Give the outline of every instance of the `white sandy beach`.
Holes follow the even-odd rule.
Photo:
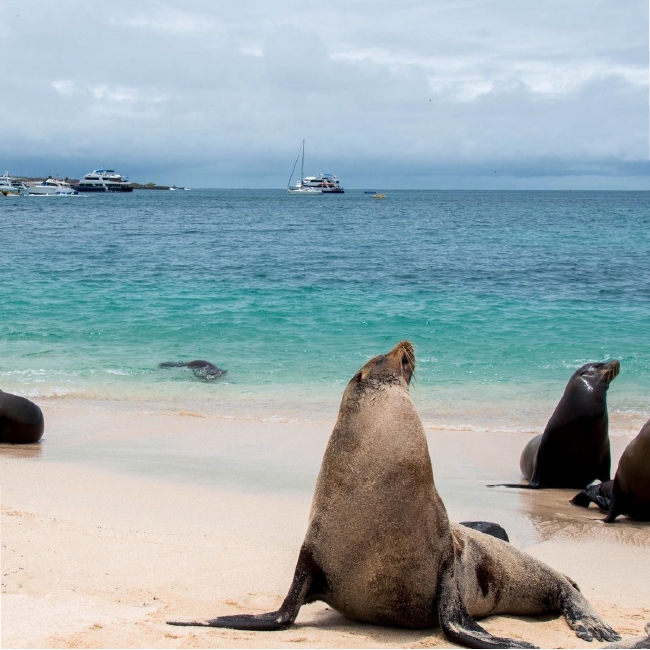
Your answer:
[[[273,633],[169,627],[167,619],[203,618],[240,612],[264,612],[278,607],[287,592],[307,522],[313,483],[332,424],[303,424],[212,418],[188,413],[139,413],[60,402],[45,405],[46,434],[41,445],[27,449],[0,445],[2,524],[2,647],[449,647],[439,630],[409,631],[377,627],[349,621],[319,602],[303,608],[293,628]],[[650,525],[621,520],[612,526],[603,525],[597,511],[570,506],[571,490],[520,491],[485,487],[485,483],[518,478],[518,455],[529,436],[519,434],[428,431],[429,443],[437,484],[452,520],[482,519],[501,522],[514,544],[571,576],[606,620],[622,634],[639,635],[650,618]],[[524,639],[544,647],[598,647],[579,640],[562,618],[490,617],[482,623],[492,633]],[[629,438],[613,438],[614,467]],[[193,466],[202,460],[202,449],[213,459],[196,475]],[[181,440],[184,454],[174,451]]]

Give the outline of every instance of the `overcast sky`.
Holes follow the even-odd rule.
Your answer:
[[[307,172],[333,172],[350,188],[449,188],[650,189],[648,70],[648,0],[354,0],[319,2],[284,0],[185,0],[181,2],[140,1],[0,0],[0,60],[4,61],[0,91],[0,167],[14,175],[62,175],[76,178],[100,166],[109,166],[140,182],[176,183],[199,187],[285,187],[302,139],[307,139]]]

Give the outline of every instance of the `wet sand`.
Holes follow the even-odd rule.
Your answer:
[[[165,619],[202,618],[241,612],[262,612],[277,608],[286,594],[307,522],[311,496],[323,452],[334,421],[319,423],[288,423],[218,418],[190,412],[142,413],[118,405],[84,404],[63,401],[43,406],[47,426],[42,445],[19,448],[0,444],[2,523],[2,646],[16,647],[449,647],[439,630],[409,631],[371,626],[349,621],[319,602],[302,608],[295,626],[283,632],[261,633],[166,626]],[[650,525],[622,519],[612,526],[603,525],[598,510],[577,508],[567,503],[575,490],[523,491],[485,487],[486,483],[518,480],[518,455],[530,436],[515,433],[427,430],[436,483],[452,520],[483,519],[501,522],[516,545],[572,577],[604,618],[622,634],[639,635],[650,618]],[[483,624],[491,633],[524,639],[544,647],[599,647],[579,640],[561,617],[527,618],[502,616],[484,619]],[[613,468],[630,438],[613,437]]]

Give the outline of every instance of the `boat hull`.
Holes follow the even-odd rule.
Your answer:
[[[90,185],[76,185],[72,188],[79,192],[133,192],[133,186],[114,186],[108,185],[104,186]]]
[[[65,188],[49,187],[37,186],[29,187],[28,185],[27,192],[30,195],[45,195],[49,196],[60,195],[71,196],[77,194],[78,192],[72,188]]]

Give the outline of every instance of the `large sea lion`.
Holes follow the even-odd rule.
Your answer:
[[[196,377],[205,381],[212,381],[226,375],[227,371],[218,367],[210,362],[203,360],[195,360],[187,362],[164,362],[159,364],[159,368],[186,367],[190,368]]]
[[[590,486],[574,497],[571,502],[576,505],[587,506],[592,502],[608,514],[603,521],[611,524],[619,515],[624,514],[635,520],[644,521],[650,521],[650,420],[648,420],[637,435],[629,444],[624,451],[620,459],[614,480]]]
[[[41,409],[34,403],[23,397],[0,391],[0,442],[5,442],[17,444],[25,444],[38,442],[42,437],[44,430],[44,419]]]
[[[387,354],[373,358],[354,375],[344,393],[337,421],[326,449],[315,490],[306,536],[300,551],[291,587],[279,610],[263,614],[222,616],[211,620],[169,623],[261,631],[281,630],[292,625],[302,605],[321,600],[348,618],[373,624],[415,628],[440,627],[451,641],[470,647],[501,648],[533,647],[521,641],[489,635],[474,619],[494,614],[534,615],[561,611],[580,639],[614,640],[620,638],[596,613],[570,579],[498,538],[449,522],[447,512],[436,489],[423,425],[408,390],[416,362],[412,345],[404,340]]]
[[[608,481],[610,477],[611,462],[606,395],[610,384],[620,371],[620,361],[614,360],[609,362],[585,364],[574,373],[567,384],[564,394],[547,424],[543,433],[530,440],[522,452],[520,459],[520,468],[523,476],[530,484],[498,484],[507,487],[538,489],[547,487],[558,488],[583,488],[595,480]]]

